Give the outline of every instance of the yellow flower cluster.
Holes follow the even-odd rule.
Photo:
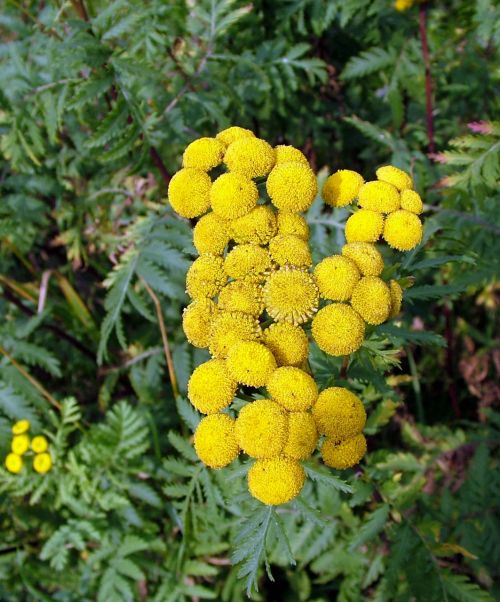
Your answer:
[[[14,474],[18,474],[23,470],[24,464],[24,455],[29,454],[33,456],[32,465],[34,470],[40,474],[46,474],[52,467],[52,458],[49,451],[49,447],[47,439],[42,435],[34,436],[31,440],[29,435],[30,423],[28,420],[24,419],[15,423],[12,427],[11,451],[6,457],[4,463],[7,470]]]

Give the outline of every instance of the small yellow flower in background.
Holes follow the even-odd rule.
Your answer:
[[[254,133],[250,130],[240,127],[236,126],[232,126],[220,132],[216,135],[216,139],[221,141],[226,147],[228,146],[237,140],[244,138],[253,138],[255,137]]]
[[[367,450],[366,440],[363,434],[359,434],[349,439],[341,442],[334,441],[331,439],[326,439],[323,444],[321,451],[322,458],[326,465],[337,470],[342,470],[353,467],[360,462]]]
[[[275,321],[285,321],[297,325],[306,322],[317,310],[319,302],[319,292],[314,277],[310,274],[297,268],[284,267],[268,276],[264,285],[264,302],[268,313]]]
[[[11,449],[13,453],[21,456],[27,452],[30,446],[30,440],[28,434],[22,434],[20,435],[15,435],[12,440],[11,445]]]
[[[269,251],[272,258],[278,265],[283,266],[287,265],[302,268],[306,268],[312,266],[312,259],[310,249],[306,240],[292,234],[288,235],[280,234],[269,241]]]
[[[278,233],[284,235],[295,235],[307,241],[310,233],[309,226],[305,218],[299,214],[282,211],[278,211],[277,218]]]
[[[272,323],[268,328],[263,331],[262,339],[264,344],[271,350],[277,362],[277,366],[300,366],[307,359],[309,346],[307,335],[301,327],[286,322]]]
[[[238,383],[252,387],[261,387],[267,384],[271,376],[277,367],[276,361],[271,351],[262,344],[254,341],[243,341],[236,344],[229,350],[227,358],[227,366],[230,374]]]
[[[241,341],[254,341],[260,338],[261,334],[261,328],[258,321],[255,317],[239,312],[231,312],[220,310],[212,323],[210,334],[209,350],[212,355],[217,358],[226,358],[230,349],[237,343]]]
[[[239,448],[235,434],[235,421],[229,416],[225,414],[215,414],[205,417],[201,420],[196,430],[194,437],[194,445],[197,455],[204,464],[212,468],[221,468],[230,464],[238,456]]]
[[[382,214],[378,212],[366,209],[360,209],[348,218],[345,228],[345,236],[348,243],[357,242],[363,242],[374,243],[379,239],[383,231],[384,219]]]
[[[230,225],[230,233],[231,237],[236,243],[241,244],[249,243],[263,245],[267,244],[277,233],[277,222],[276,215],[270,206],[259,205],[245,215],[232,221]]]
[[[320,393],[312,411],[313,416],[319,433],[324,435],[337,442],[345,440],[355,436],[362,432],[366,422],[366,412],[361,401],[357,396],[347,389],[342,387],[331,387],[324,390]]]
[[[276,158],[276,154],[273,148],[264,140],[253,137],[245,137],[236,140],[228,146],[224,158],[224,162],[230,171],[242,174],[249,178],[253,178],[266,176],[275,165]]]
[[[46,452],[48,448],[48,442],[44,435],[39,435],[34,437],[33,438],[31,442],[31,447],[32,451],[36,453],[36,454]]]
[[[207,171],[221,164],[222,162],[226,146],[220,141],[215,138],[203,137],[194,141],[187,146],[183,155],[183,168],[195,168]]]
[[[400,191],[407,189],[411,189],[413,186],[413,181],[410,175],[398,168],[390,165],[383,166],[376,170],[376,175],[378,180],[389,183],[395,187]]]
[[[268,250],[260,246],[252,244],[242,244],[234,247],[228,254],[225,259],[224,266],[225,273],[230,277],[234,279],[241,279],[250,276],[257,276],[263,274],[271,269],[272,265],[272,260]]]
[[[309,166],[309,162],[302,152],[298,149],[290,145],[279,145],[275,147],[276,157],[276,166],[283,163],[294,162],[302,163]]]
[[[298,162],[290,162],[278,165],[272,170],[268,177],[266,184],[267,191],[274,206],[283,211],[295,213],[305,211],[310,207],[317,193],[317,181],[314,173],[309,166]]]
[[[236,381],[230,375],[225,360],[217,359],[212,359],[200,365],[195,369],[190,378],[188,384],[188,398],[195,408],[204,414],[214,414],[229,406],[233,400],[236,391],[237,385]]]
[[[354,287],[360,278],[360,274],[355,262],[348,258],[341,255],[335,255],[326,258],[316,265],[314,272],[318,285],[321,297],[327,299],[337,301],[346,301],[350,299]]]
[[[208,348],[210,341],[210,335],[211,325],[217,314],[217,305],[211,299],[201,298],[189,305],[183,310],[182,320],[183,330],[189,343],[195,347],[202,348]]]
[[[288,411],[304,411],[310,408],[315,402],[318,396],[318,388],[316,383],[310,375],[296,367],[288,366],[277,368],[270,378],[267,384],[267,389],[272,399],[278,403]]]
[[[364,184],[360,189],[358,199],[358,205],[364,209],[382,213],[390,213],[400,208],[400,196],[396,187],[389,183],[384,181],[372,181]]]
[[[231,312],[235,311],[244,313],[256,317],[260,316],[264,307],[262,297],[262,286],[251,280],[244,279],[242,280],[236,280],[231,282],[224,287],[219,294],[218,301],[218,307],[223,310]]]
[[[210,189],[212,184],[209,175],[205,172],[201,170],[193,168],[185,168],[177,172],[172,178],[169,184],[168,191],[168,198],[171,205],[175,212],[181,216],[187,218],[192,218],[200,216],[207,212],[210,207]]]
[[[13,474],[19,474],[23,467],[23,460],[21,456],[15,453],[9,453],[5,459],[5,466],[7,470]]]
[[[229,222],[213,212],[209,212],[199,220],[193,230],[193,244],[200,255],[205,254],[222,255],[230,239],[229,228]]]
[[[394,6],[397,11],[403,12],[407,10],[412,7],[415,1],[416,0],[395,0]]]
[[[356,265],[361,274],[365,276],[378,276],[383,272],[384,264],[382,256],[374,244],[363,242],[353,242],[345,245],[342,249],[342,255],[352,260]]]
[[[202,255],[195,260],[188,270],[186,278],[186,289],[187,293],[192,299],[207,298],[212,298],[218,294],[227,281],[227,277],[224,268],[224,261],[220,256],[206,255]]]
[[[40,474],[44,474],[48,472],[52,468],[53,462],[52,464],[52,459],[49,453],[43,452],[45,453],[36,454],[33,460],[33,467],[36,472]]]
[[[365,324],[363,320],[355,310],[350,306],[344,303],[333,303],[322,308],[317,314],[312,322],[312,335],[321,350],[330,355],[337,356],[347,355],[355,352],[363,343],[365,331]]]
[[[415,191],[409,189],[401,191],[401,208],[417,215],[421,214],[423,210],[423,203],[421,198],[419,194]]]
[[[389,282],[389,286],[391,301],[391,308],[390,312],[389,317],[392,318],[398,315],[401,310],[403,295],[403,291],[401,287],[397,281],[392,278]]]
[[[286,443],[283,449],[283,454],[288,457],[297,460],[307,460],[312,454],[316,447],[318,439],[318,433],[314,419],[310,412],[291,412],[288,416],[288,435]]]
[[[256,458],[271,458],[279,455],[284,447],[287,437],[287,416],[284,410],[276,402],[266,399],[260,399],[247,404],[240,411],[236,423],[236,438],[241,449],[250,456]]]
[[[369,324],[374,325],[378,325],[386,321],[391,310],[391,297],[390,290],[386,283],[380,278],[372,276],[367,276],[360,279],[353,289],[351,304],[354,310]]]
[[[383,234],[384,240],[392,247],[400,251],[408,251],[413,249],[421,242],[423,235],[423,229],[422,224],[418,216],[406,210],[398,210],[388,215],[385,222]]]
[[[258,190],[254,181],[240,173],[224,173],[217,178],[213,183],[210,192],[210,201],[212,209],[216,214],[225,219],[229,220],[244,216],[248,213],[256,206],[259,196]]]
[[[305,481],[305,472],[301,465],[296,461],[282,457],[277,458],[257,460],[250,469],[248,473],[248,485],[251,495],[266,505],[278,505],[286,503],[296,497],[300,493]]]
[[[322,198],[327,204],[333,207],[343,207],[353,202],[358,196],[360,188],[364,183],[364,178],[357,172],[350,170],[339,170],[329,176],[325,182],[322,191]]]
[[[17,422],[13,425],[11,430],[14,436],[15,435],[20,435],[26,433],[30,428],[30,423],[28,420],[24,419]]]

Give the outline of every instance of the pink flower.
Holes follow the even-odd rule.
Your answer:
[[[447,162],[447,158],[445,153],[429,153],[428,155],[430,159],[434,161],[442,164],[446,164]]]
[[[467,124],[468,127],[472,132],[482,134],[490,134],[492,131],[492,127],[490,122],[486,121],[478,121],[476,122],[471,122]]]

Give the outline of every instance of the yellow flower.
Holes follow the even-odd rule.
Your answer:
[[[413,182],[411,176],[402,170],[390,165],[386,166],[383,166],[376,170],[376,175],[378,180],[389,183],[400,191],[413,188]]]
[[[415,1],[416,0],[395,0],[394,6],[397,11],[403,12],[407,10],[412,7]]]
[[[322,196],[325,202],[333,207],[342,207],[352,203],[357,196],[361,187],[364,183],[364,178],[357,172],[350,170],[339,170],[329,176],[325,182],[322,191]]]
[[[45,474],[51,469],[53,464],[52,459],[49,453],[45,452],[43,453],[36,454],[33,460],[33,467],[36,472],[40,474]]]
[[[294,162],[279,164],[271,171],[267,180],[266,185],[267,191],[272,202],[278,209],[294,213],[305,211],[310,207],[317,193],[317,181],[314,173],[309,166],[302,163]]]
[[[403,295],[403,291],[401,287],[397,281],[392,278],[389,282],[389,286],[391,301],[391,308],[390,312],[389,317],[392,318],[398,315],[401,310]]]
[[[23,467],[23,460],[21,456],[17,454],[13,453],[9,453],[5,459],[5,466],[7,470],[11,473],[16,474],[20,473]]]
[[[196,168],[202,170],[207,171],[221,164],[225,151],[225,146],[221,141],[214,138],[206,137],[202,137],[190,143],[185,150],[183,156],[183,168]]]
[[[259,196],[258,190],[256,184],[250,179],[240,173],[224,173],[214,181],[210,190],[210,201],[213,211],[218,215],[225,219],[234,219],[247,214],[256,206]]]
[[[188,383],[188,397],[195,408],[204,414],[214,414],[229,406],[233,400],[236,391],[237,385],[236,381],[231,377],[228,371],[226,361],[219,359],[212,359],[198,366],[193,372]]]
[[[299,269],[286,266],[268,275],[263,289],[265,306],[268,313],[274,320],[289,322],[296,325],[306,322],[317,310],[319,302],[319,293],[317,285],[313,276],[307,272]]]
[[[375,211],[364,209],[360,209],[350,216],[347,221],[345,227],[345,236],[348,243],[357,242],[376,242],[382,233],[384,222],[383,215]]]
[[[361,345],[364,339],[365,327],[364,322],[357,312],[352,309],[349,305],[342,303],[335,303],[326,306],[319,311],[312,322],[312,336],[321,350],[328,354],[335,356],[347,355],[355,352]]]
[[[272,352],[277,362],[277,366],[299,366],[307,359],[308,353],[308,339],[306,334],[301,327],[286,322],[272,323],[268,328],[264,330],[262,339],[264,343]]]
[[[11,430],[14,435],[20,435],[26,433],[30,428],[30,423],[28,420],[24,419],[17,422],[13,425]]]
[[[365,276],[377,276],[381,274],[384,268],[384,264],[382,256],[374,244],[363,242],[353,242],[345,245],[342,249],[342,255],[352,260],[356,265],[361,274]]]
[[[261,314],[264,308],[262,297],[262,286],[248,279],[244,279],[231,282],[224,287],[219,294],[218,305],[220,309],[228,311],[237,311],[257,317]]]
[[[294,235],[307,240],[309,239],[309,227],[305,218],[299,214],[282,211],[278,211],[277,218],[278,233],[284,235]]]
[[[312,416],[309,412],[291,412],[288,416],[288,437],[283,452],[284,455],[297,460],[305,460],[310,457],[315,450],[318,438],[318,434],[315,422]]]
[[[193,230],[193,242],[196,249],[200,255],[205,254],[222,255],[230,239],[229,230],[229,222],[213,212],[211,212],[201,217]]]
[[[369,276],[361,278],[354,288],[351,300],[351,305],[368,324],[374,325],[378,325],[387,320],[391,307],[391,297],[389,288],[385,282],[377,277]]]
[[[265,176],[270,172],[274,165],[276,158],[274,149],[264,140],[253,137],[247,137],[238,139],[230,144],[227,149],[224,157],[224,161],[230,171],[239,173],[249,178],[253,178]]]
[[[350,259],[341,255],[335,255],[326,258],[316,265],[314,272],[318,285],[321,296],[326,299],[337,301],[346,301],[350,299],[354,287],[360,277],[360,273],[354,262]]]
[[[235,421],[228,414],[213,414],[203,418],[200,422],[196,430],[194,437],[194,444],[195,450],[200,460],[206,465],[212,468],[221,468],[227,466],[238,456],[239,450],[235,434]]]
[[[245,405],[240,411],[236,423],[236,438],[240,448],[250,456],[257,458],[270,458],[280,454],[286,441],[287,433],[287,416],[283,409],[276,403],[267,399],[260,399]]]
[[[288,366],[283,366],[274,371],[267,384],[267,389],[272,399],[289,411],[304,411],[310,408],[315,402],[318,396],[318,388],[314,380],[310,375],[296,367]]]
[[[227,366],[232,377],[240,384],[252,387],[261,387],[266,385],[273,373],[277,369],[276,361],[271,351],[262,344],[254,341],[243,341],[234,345],[229,351],[227,359]]]
[[[309,247],[308,242],[302,238],[292,235],[284,235],[280,234],[269,241],[269,251],[272,258],[278,265],[283,266],[288,265],[296,267],[308,267],[312,265],[312,259]]]
[[[366,440],[363,434],[358,435],[340,443],[336,443],[330,439],[326,439],[322,446],[321,453],[324,463],[330,467],[339,470],[350,468],[359,463],[367,451]]]
[[[21,456],[22,455],[27,452],[30,446],[30,440],[28,434],[23,434],[19,435],[15,435],[12,440],[11,445],[11,449],[13,453]]]
[[[275,235],[277,230],[276,217],[271,207],[263,205],[258,205],[247,214],[232,221],[230,227],[230,234],[232,239],[239,244],[243,244],[248,243],[264,245]]]
[[[224,264],[224,269],[227,275],[234,279],[241,279],[250,276],[255,276],[263,274],[271,269],[272,265],[271,257],[267,249],[254,244],[244,244],[235,246],[227,255]]]
[[[387,182],[381,181],[372,181],[364,184],[360,189],[358,197],[358,204],[363,208],[372,211],[383,213],[389,213],[395,211],[400,208],[400,196],[396,187]]]
[[[290,145],[278,145],[275,147],[276,157],[276,165],[289,162],[297,162],[302,163],[309,166],[308,160],[300,150]]]
[[[319,433],[325,435],[330,438],[335,442],[343,441],[352,437],[362,432],[366,422],[366,412],[360,399],[348,389],[340,387],[332,387],[326,389],[320,393],[312,411],[313,416]]]
[[[250,315],[239,312],[233,312],[219,311],[211,326],[209,351],[212,355],[219,358],[225,358],[232,347],[237,343],[241,341],[250,341],[257,340],[260,336],[261,330],[257,319]]]
[[[183,310],[182,321],[183,329],[187,339],[191,345],[200,348],[205,348],[209,346],[211,324],[217,314],[217,306],[212,300],[205,298],[200,298],[189,305]]]
[[[415,191],[408,189],[406,189],[401,192],[401,209],[405,210],[418,215],[422,213],[423,209],[423,203],[421,198],[419,194]]]
[[[179,171],[173,176],[169,184],[168,191],[169,202],[176,213],[185,218],[192,218],[197,217],[207,212],[210,206],[210,199],[209,194],[212,183],[210,178],[207,173],[201,170],[192,168],[186,168]]]
[[[210,255],[202,255],[195,260],[188,270],[186,277],[186,290],[188,295],[195,300],[204,297],[211,298],[218,294],[227,281],[227,277],[224,268],[224,261],[221,257]]]
[[[257,460],[250,469],[248,473],[248,486],[251,495],[264,504],[269,505],[278,505],[287,503],[299,495],[305,481],[305,472],[301,465],[296,461],[286,458],[277,458]]]
[[[48,450],[48,442],[45,436],[41,435],[38,435],[33,438],[31,442],[31,448],[33,452],[38,453],[42,453]]]
[[[399,210],[387,216],[384,228],[383,237],[390,246],[400,251],[408,251],[413,249],[421,242],[423,234],[423,229],[422,224],[418,216],[406,210]]]
[[[231,144],[235,141],[244,138],[253,138],[255,137],[254,133],[250,130],[237,126],[232,126],[220,132],[215,137],[222,142],[225,146],[229,146]]]

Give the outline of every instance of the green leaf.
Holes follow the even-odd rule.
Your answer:
[[[476,584],[469,580],[469,576],[445,572],[442,577],[446,592],[455,600],[459,602],[493,602],[494,598],[486,591],[482,589]]]
[[[375,47],[360,53],[360,55],[351,58],[347,63],[341,75],[341,79],[347,80],[359,78],[383,69],[392,65],[395,60],[395,53],[393,49],[386,50],[382,48]]]
[[[372,513],[369,517],[365,519],[356,537],[351,541],[350,550],[352,551],[367,542],[371,540],[383,530],[387,522],[389,515],[390,509],[387,504],[383,504]]]
[[[331,473],[328,469],[317,466],[313,466],[310,464],[304,464],[304,468],[307,474],[312,480],[333,488],[344,493],[352,493],[353,491],[352,487],[344,481]]]

